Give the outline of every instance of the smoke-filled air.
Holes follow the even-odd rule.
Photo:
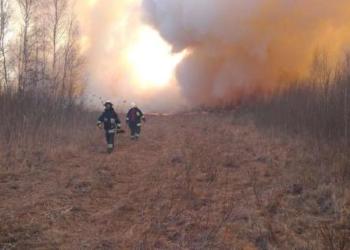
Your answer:
[[[279,0],[248,0],[244,1],[234,0],[177,0],[143,0],[143,7],[148,23],[158,30],[164,39],[171,44],[174,52],[187,51],[187,56],[178,67],[176,73],[176,78],[184,96],[194,104],[206,104],[237,101],[243,96],[258,94],[262,91],[269,91],[289,80],[293,80],[307,74],[316,51],[326,51],[333,61],[338,60],[349,46],[350,42],[350,2],[346,0],[340,0],[335,2],[326,0]]]
[[[110,99],[119,104],[134,101],[150,110],[164,111],[185,104],[174,77],[175,67],[184,55],[180,53],[174,54],[169,44],[162,39],[156,30],[142,22],[142,15],[141,2],[137,0],[123,0],[119,1],[111,0],[80,0],[76,7],[80,23],[83,52],[87,60],[86,79],[89,85],[86,92],[92,103],[100,103],[100,99]]]
[[[268,93],[297,79],[307,76],[315,55],[321,51],[327,53],[331,62],[335,64],[346,54],[350,43],[350,2],[346,0],[338,0],[334,2],[326,0],[244,0],[106,0],[86,0],[66,1],[69,5],[64,12],[75,2],[74,13],[78,23],[81,55],[84,59],[83,79],[78,79],[87,86],[85,94],[92,106],[100,105],[102,100],[111,99],[119,103],[128,103],[134,101],[150,110],[165,111],[180,109],[186,106],[233,104],[245,98]],[[11,1],[6,1],[15,10],[10,25],[22,25],[21,8]],[[58,33],[54,40],[55,50],[59,53],[65,39]],[[35,20],[33,17],[27,25],[30,32],[34,32]],[[32,9],[38,8],[38,1],[34,1]],[[52,67],[57,71],[56,56]],[[60,29],[63,21],[57,19]],[[8,36],[5,40],[10,39],[13,44],[15,40]],[[9,77],[15,78],[12,72]]]
[[[316,51],[325,51],[335,63],[345,54],[350,42],[350,2],[346,0],[338,0],[336,4],[327,0],[292,1],[256,0],[239,1],[235,0],[125,0],[118,1],[110,0],[81,0],[78,5],[78,10],[81,27],[83,47],[89,64],[87,77],[89,84],[88,93],[120,100],[132,99],[154,109],[161,110],[179,108],[186,104],[192,105],[232,103],[239,101],[244,97],[259,95],[281,87],[288,82],[307,75]]]

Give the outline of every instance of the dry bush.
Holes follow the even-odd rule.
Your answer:
[[[349,99],[350,79],[350,57],[348,56],[344,62],[335,69],[331,67],[326,55],[317,55],[315,59],[309,77],[290,84],[287,88],[281,89],[270,96],[266,96],[255,102],[242,107],[241,114],[250,114],[258,128],[268,128],[274,138],[277,130],[281,136],[285,133],[292,135],[287,140],[296,144],[301,141],[305,148],[296,154],[291,152],[293,165],[289,163],[285,165],[284,169],[293,169],[287,178],[292,188],[287,193],[302,197],[296,204],[300,204],[315,217],[310,217],[310,222],[318,233],[318,238],[315,243],[310,241],[308,249],[323,249],[336,250],[349,249],[350,240],[349,236],[348,205],[349,199],[347,195],[349,191],[348,187],[350,182],[348,149],[350,140],[349,133],[350,126],[349,119],[350,103]],[[327,224],[321,223],[324,218],[328,220]],[[254,184],[254,173],[250,173],[252,180]],[[304,220],[309,217],[305,211]]]
[[[81,106],[61,98],[48,96],[48,95],[39,91],[22,93],[7,91],[0,94],[0,117],[2,117],[0,125],[0,146],[2,153],[14,155],[31,152],[47,152],[55,149],[59,146],[66,147],[68,142],[82,144],[78,142],[88,137],[89,129],[94,126],[89,126],[95,119],[94,115],[86,110]]]
[[[334,226],[330,226],[326,224],[324,224],[320,226],[319,233],[323,247],[326,250],[344,250],[348,249],[349,246],[350,248],[349,241],[349,236],[350,236],[344,229],[335,227]]]
[[[326,56],[321,55],[315,57],[310,76],[306,79],[291,83],[288,88],[275,92],[272,96],[266,97],[258,102],[250,106],[250,110],[253,111],[254,117],[259,126],[270,126],[280,128],[293,134],[300,134],[314,137],[319,141],[347,145],[349,141],[349,117],[350,103],[349,99],[350,77],[350,62],[349,58],[340,66],[335,69],[331,69]]]

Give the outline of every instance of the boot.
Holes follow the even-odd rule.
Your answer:
[[[114,146],[115,145],[109,144],[107,149],[107,153],[110,154],[113,152]]]

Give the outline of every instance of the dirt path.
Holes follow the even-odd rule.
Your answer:
[[[300,214],[304,208],[302,195],[304,186],[295,182],[294,176],[298,170],[298,166],[289,164],[304,150],[281,140],[272,140],[260,134],[252,125],[240,124],[231,116],[197,114],[165,117],[152,117],[146,125],[141,140],[137,142],[130,141],[127,135],[120,136],[118,151],[111,155],[104,154],[103,137],[97,130],[89,139],[90,143],[79,150],[68,147],[63,152],[47,158],[40,156],[30,167],[2,172],[0,176],[0,216],[2,223],[0,235],[0,248],[10,249],[267,249],[270,245],[280,249],[306,246],[314,232],[306,224],[317,215],[316,206],[308,218]]]

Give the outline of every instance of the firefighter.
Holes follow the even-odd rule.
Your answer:
[[[132,140],[136,140],[139,138],[141,131],[141,121],[146,122],[146,119],[143,113],[137,106],[135,103],[131,103],[131,108],[128,112],[127,114],[126,121],[130,129],[131,134],[131,138]]]
[[[105,132],[106,139],[107,145],[107,151],[108,153],[112,153],[114,149],[115,145],[115,136],[117,132],[117,130],[121,128],[121,123],[118,116],[113,107],[113,105],[110,101],[106,101],[104,105],[105,109],[101,116],[98,119],[97,126],[100,128],[104,128]]]

